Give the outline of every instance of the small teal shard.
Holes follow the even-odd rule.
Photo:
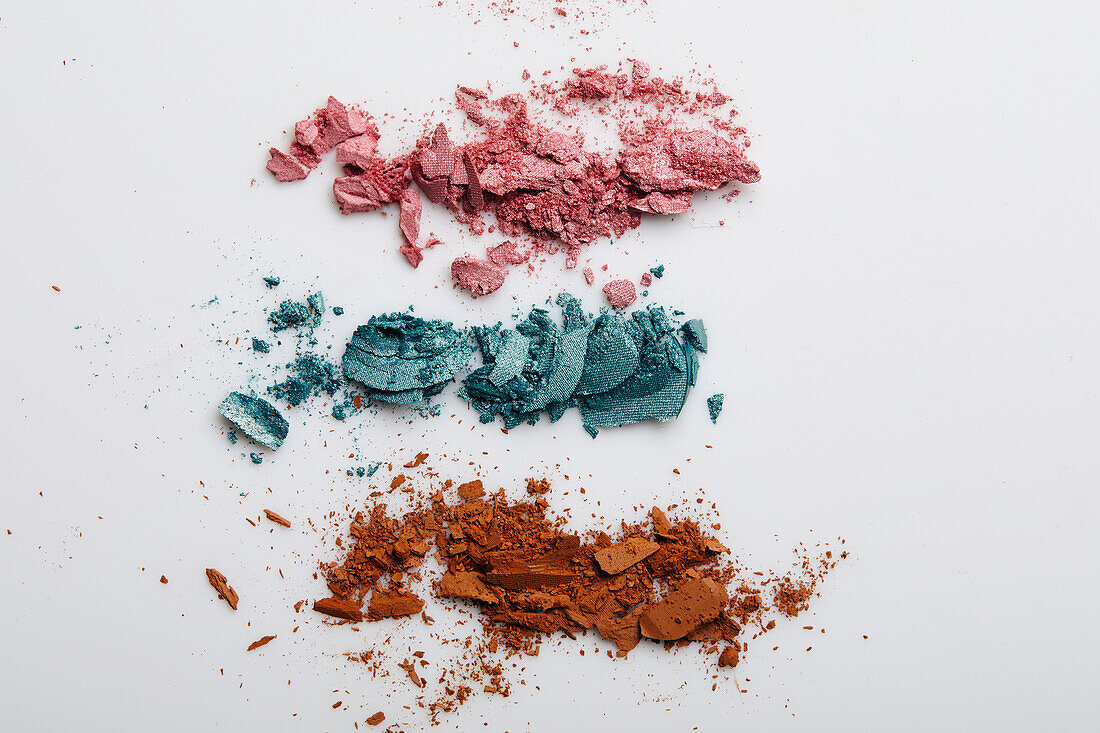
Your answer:
[[[342,316],[345,312],[343,307],[339,306],[335,306],[332,308],[334,316]]]
[[[649,271],[654,277],[658,279],[662,278],[666,267],[662,264],[650,269]]]
[[[722,410],[724,399],[724,394],[718,392],[707,399],[707,405],[711,421],[716,424],[716,422]]]
[[[527,362],[530,343],[526,336],[515,330],[507,329],[498,332],[493,332],[491,336],[495,343],[492,348],[495,361],[494,367],[488,377],[490,382],[498,387],[514,378],[519,376]]]
[[[368,468],[366,473],[367,477],[373,476],[383,464],[381,461],[377,461]]]
[[[252,340],[252,347],[254,351],[262,353],[270,353],[270,345],[266,341],[254,337]]]
[[[273,405],[262,398],[238,392],[232,392],[224,399],[219,408],[221,413],[239,429],[251,438],[274,451],[280,446],[288,434],[289,426],[286,420]]]
[[[702,353],[707,353],[707,337],[705,328],[701,319],[692,319],[685,322],[681,328],[682,333],[689,343],[698,351]]]
[[[250,454],[251,461],[255,464],[261,464],[263,460],[262,456],[254,452]]]
[[[269,289],[277,287],[281,281],[278,276],[264,276],[263,280],[265,284]]]
[[[438,320],[428,321],[403,312],[372,317],[368,323],[357,328],[343,355],[343,372],[346,377],[366,386],[372,397],[397,404],[414,404],[441,391],[446,383],[455,378],[456,374],[467,366],[475,348],[466,332],[456,330],[452,324]]]

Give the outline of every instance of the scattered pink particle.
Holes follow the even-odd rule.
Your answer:
[[[469,257],[459,257],[452,262],[451,269],[452,276],[459,287],[469,290],[475,297],[493,292],[503,285],[507,272],[504,268],[491,262]]]
[[[642,274],[640,280],[640,284],[644,287],[648,287],[653,283],[653,278],[652,273],[646,272]]]
[[[583,270],[584,279],[588,285],[593,285],[595,277],[593,270],[589,267],[585,267]]]
[[[637,297],[635,287],[632,281],[625,279],[620,279],[611,281],[605,285],[603,289],[608,301],[613,308],[620,310],[628,306],[635,301]]]

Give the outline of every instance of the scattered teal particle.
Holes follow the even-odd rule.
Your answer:
[[[280,285],[281,279],[277,276],[263,276],[263,281],[268,288],[274,288]]]
[[[253,337],[252,342],[252,347],[254,351],[262,353],[270,353],[270,344],[264,340]]]
[[[340,420],[345,420],[347,416],[345,406],[341,404],[334,404],[332,411],[332,415],[335,419]]]
[[[261,464],[263,460],[262,456],[254,452],[250,454],[251,461],[255,464]]]
[[[650,269],[649,271],[654,277],[658,279],[662,278],[666,267],[662,264]]]
[[[236,444],[239,438],[234,430],[230,430],[227,435],[228,439],[231,444]]]
[[[364,477],[366,472],[365,468],[361,466],[357,467],[355,472],[358,477]]]
[[[716,424],[717,419],[721,412],[724,400],[724,394],[718,393],[707,398],[707,404],[711,421]]]
[[[268,319],[272,331],[277,332],[288,329],[301,329],[305,328],[311,331],[320,323],[324,310],[324,302],[322,293],[314,293],[307,298],[305,303],[288,299],[281,302],[278,308],[269,313]]]
[[[270,395],[283,400],[293,407],[299,405],[311,396],[319,396],[322,392],[332,396],[339,387],[340,374],[338,366],[323,356],[308,352],[299,356],[287,366],[290,375],[283,381],[269,387],[267,391]]]
[[[367,470],[367,476],[370,477],[374,475],[382,465],[382,461],[377,461],[369,466]]]
[[[339,306],[335,306],[332,308],[334,316],[342,316],[345,312],[343,307]]]

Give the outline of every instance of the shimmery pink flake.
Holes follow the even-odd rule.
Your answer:
[[[336,147],[336,163],[343,165],[351,165],[363,170],[372,169],[385,162],[376,156],[378,138],[377,134],[364,134],[345,141]]]
[[[423,259],[422,250],[416,244],[406,243],[399,248],[400,252],[415,270]]]
[[[593,270],[589,267],[585,267],[583,270],[584,279],[588,285],[593,285],[595,277]]]
[[[269,150],[270,158],[266,167],[272,172],[278,181],[285,182],[303,179],[307,177],[309,169],[293,157],[273,147]]]
[[[634,284],[632,281],[625,279],[620,279],[611,281],[605,285],[603,289],[608,301],[613,308],[621,310],[625,308],[635,301],[637,296]]]
[[[407,244],[415,245],[419,232],[420,217],[422,212],[422,206],[418,191],[410,185],[402,193],[400,199],[400,206],[399,225]]]
[[[527,262],[529,258],[529,253],[519,251],[515,242],[508,241],[494,247],[487,249],[487,256],[490,261],[498,266],[515,265],[521,264]]]
[[[642,274],[640,280],[640,284],[644,287],[648,287],[653,283],[653,278],[652,273],[646,272]]]
[[[451,269],[452,276],[459,287],[469,290],[475,297],[493,292],[501,287],[508,272],[503,268],[491,262],[469,257],[459,257],[452,262]]]

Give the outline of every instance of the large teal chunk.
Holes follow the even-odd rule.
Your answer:
[[[286,420],[273,405],[262,398],[238,392],[232,392],[222,402],[219,409],[222,414],[242,431],[254,440],[274,451],[280,446],[288,434],[289,426]]]
[[[456,330],[451,323],[436,320],[428,321],[403,312],[372,317],[368,323],[357,328],[343,355],[343,372],[347,378],[365,385],[375,398],[399,404],[413,404],[442,390],[443,386],[467,366],[475,348],[466,332]]]
[[[584,368],[576,390],[577,395],[585,395],[606,392],[620,385],[637,370],[640,358],[637,344],[627,321],[619,312],[602,314],[596,321],[588,340]]]

